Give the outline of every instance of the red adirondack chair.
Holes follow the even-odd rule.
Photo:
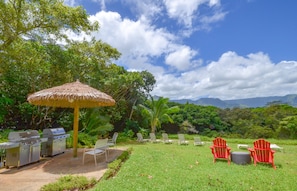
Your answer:
[[[274,164],[274,155],[275,151],[270,148],[270,142],[267,141],[263,139],[259,139],[254,142],[254,148],[249,148],[248,150],[250,151],[251,155],[252,159],[253,157],[254,164],[256,167],[257,162],[264,163],[266,163],[271,164],[274,169],[276,169],[275,165]]]
[[[223,159],[228,161],[228,164],[230,164],[230,152],[231,148],[228,147],[225,140],[220,137],[218,137],[213,140],[213,145],[209,148],[211,148],[211,151],[214,157],[213,163],[214,162],[215,164],[216,160],[217,159]]]

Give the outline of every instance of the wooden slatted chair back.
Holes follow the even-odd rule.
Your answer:
[[[257,158],[257,161],[262,162],[271,162],[270,156],[271,150],[270,146],[270,142],[267,141],[263,139],[260,139],[254,142],[254,146],[255,154]]]
[[[226,158],[226,153],[227,155],[226,149],[227,151],[227,145],[225,140],[219,137],[213,140],[213,145],[215,152],[216,158]]]
[[[254,161],[254,165],[256,165],[257,162],[264,163],[270,163],[275,170],[276,168],[276,166],[274,164],[274,155],[275,151],[271,149],[270,144],[271,143],[263,139],[259,139],[254,142],[254,148],[250,148],[247,150],[249,150]]]
[[[225,140],[223,138],[219,137],[218,137],[213,140],[213,145],[210,147],[213,155],[214,157],[214,162],[216,162],[216,159],[224,159],[228,161],[228,164],[230,164],[230,152],[231,148],[228,147]]]

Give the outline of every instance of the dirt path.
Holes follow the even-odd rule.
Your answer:
[[[78,149],[78,158],[72,158],[72,150],[68,150],[64,153],[53,157],[42,158],[39,162],[31,164],[19,168],[13,167],[8,168],[10,169],[2,168],[0,170],[0,191],[39,191],[42,186],[49,183],[54,182],[60,177],[68,174],[75,175],[82,175],[91,178],[93,177],[97,179],[100,179],[106,170],[107,166],[104,155],[98,156],[97,161],[97,166],[95,166],[94,160],[93,156],[87,155],[85,157],[85,163],[86,164],[82,165],[82,149]],[[118,157],[122,153],[122,149],[117,148],[113,149],[110,149],[108,159],[108,161],[112,161]]]

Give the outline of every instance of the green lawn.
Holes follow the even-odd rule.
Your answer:
[[[276,152],[274,160],[277,168],[275,171],[270,165],[260,164],[256,166],[252,165],[239,165],[232,163],[229,166],[226,161],[219,161],[213,164],[213,158],[210,148],[210,141],[203,146],[194,146],[192,141],[188,146],[181,146],[176,143],[168,145],[161,143],[154,143],[124,145],[133,148],[131,156],[123,165],[120,170],[114,178],[100,181],[92,190],[109,191],[135,191],[139,190],[143,191],[148,190],[168,190],[172,191],[197,190],[201,191],[208,190],[255,190],[260,191],[277,190],[287,191],[297,190],[297,147],[295,141],[290,141],[287,146],[285,140],[280,142],[272,142],[284,147],[285,152]],[[237,144],[240,140],[232,140],[226,139],[228,144],[233,149],[230,151],[238,151]],[[241,143],[248,143],[252,145],[252,140],[241,140]]]

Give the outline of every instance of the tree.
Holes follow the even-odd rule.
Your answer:
[[[199,133],[191,123],[187,120],[185,120],[181,125],[180,129],[180,133],[189,133],[187,132],[194,133]]]
[[[280,122],[279,132],[281,135],[282,131],[287,130],[289,133],[289,137],[293,139],[297,138],[297,116],[291,116],[283,118]]]
[[[179,107],[178,106],[174,106],[169,108],[167,104],[169,100],[168,98],[162,98],[162,97],[157,100],[154,100],[152,96],[151,99],[152,100],[147,100],[146,104],[147,106],[140,104],[139,106],[143,108],[143,112],[150,122],[150,124],[151,132],[154,133],[157,127],[161,127],[162,122],[168,121],[172,123],[173,121],[169,115],[167,114],[175,113],[179,111]]]
[[[101,108],[97,113],[110,115],[110,122],[114,124],[124,124],[129,116],[136,118],[141,117],[138,112],[132,113],[132,109],[135,104],[142,103],[146,100],[155,83],[154,75],[146,71],[138,72],[129,72],[122,67],[112,63],[120,57],[120,52],[108,44],[94,38],[89,41],[85,40],[80,42],[71,40],[65,35],[65,31],[71,31],[77,33],[84,32],[88,34],[98,29],[98,23],[90,23],[86,11],[81,7],[69,7],[63,4],[63,0],[0,0],[0,94],[8,99],[0,100],[4,105],[2,113],[0,110],[0,120],[1,126],[6,128],[15,127],[24,129],[29,128],[43,128],[45,124],[50,125],[62,118],[65,125],[71,113],[68,109],[47,109],[43,107],[36,107],[29,104],[26,100],[28,94],[47,88],[59,85],[79,79],[81,81],[112,96],[117,102],[116,107],[108,108]],[[66,43],[62,45],[57,43],[62,41]]]
[[[100,74],[109,69],[108,66],[113,60],[119,58],[120,54],[116,49],[105,43],[93,40],[80,42],[70,41],[64,31],[71,31],[77,33],[82,32],[89,33],[98,29],[98,23],[91,23],[85,10],[81,7],[69,7],[63,4],[62,0],[0,0],[0,94],[13,101],[6,109],[5,117],[9,120],[3,120],[6,124],[2,125],[7,127],[14,126],[23,128],[30,127],[37,127],[47,119],[50,113],[46,109],[39,112],[31,105],[26,104],[27,95],[33,92],[72,81],[78,78],[83,82],[87,83],[95,87],[101,87],[105,84],[100,79]],[[51,113],[57,113],[56,118],[62,110],[50,110]],[[67,43],[62,46],[57,44],[61,40]],[[54,120],[53,115],[49,116]]]
[[[85,31],[88,35],[90,32],[98,29],[98,23],[91,24],[85,9],[81,7],[71,7],[64,5],[62,0],[0,0],[0,53],[18,39],[27,39],[40,40],[42,39],[48,42],[52,40],[61,39],[67,40],[68,39],[64,32],[64,31],[69,30],[75,32]]]

